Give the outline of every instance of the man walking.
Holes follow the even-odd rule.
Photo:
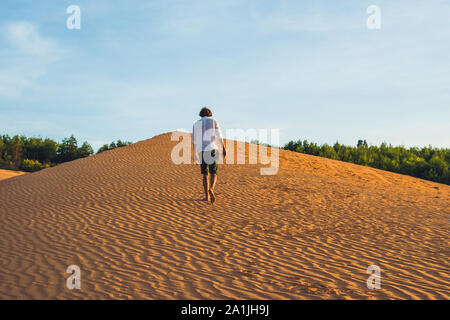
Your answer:
[[[210,201],[214,203],[216,199],[214,192],[217,179],[218,164],[219,154],[219,150],[222,149],[224,158],[226,156],[226,152],[223,141],[222,135],[218,121],[212,118],[212,113],[210,109],[206,108],[202,108],[199,114],[201,119],[194,123],[193,130],[194,158],[196,163],[200,163],[201,173],[203,176],[203,183],[205,195],[204,201]]]

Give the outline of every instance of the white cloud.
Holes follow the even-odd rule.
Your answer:
[[[7,23],[4,33],[4,36],[12,46],[20,50],[24,53],[49,58],[57,58],[57,54],[59,50],[58,46],[51,40],[40,35],[35,25],[29,22],[22,21]]]
[[[280,29],[279,31],[298,32],[322,32],[331,30],[332,28],[326,20],[321,14],[317,13],[306,15],[307,14],[298,15],[294,15],[277,13],[269,17],[268,22],[270,28],[275,30]]]
[[[9,99],[12,99],[20,97],[20,92],[16,87],[12,86],[8,86],[0,83],[0,97],[5,97]]]
[[[39,86],[36,80],[47,74],[48,65],[56,62],[62,58],[63,51],[57,43],[53,40],[40,34],[36,25],[30,22],[24,21],[14,21],[8,23],[1,28],[3,30],[0,34],[7,45],[2,48],[0,64],[0,98],[13,99],[21,97],[23,90]]]

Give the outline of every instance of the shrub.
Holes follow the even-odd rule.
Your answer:
[[[42,164],[37,160],[24,159],[20,166],[20,168],[21,170],[29,172],[33,172],[50,167],[50,165],[48,164]]]
[[[101,153],[102,152],[125,146],[132,144],[133,143],[129,141],[125,141],[117,140],[117,142],[114,142],[114,141],[109,144],[105,144],[98,149],[97,154]]]

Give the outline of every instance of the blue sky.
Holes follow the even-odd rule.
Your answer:
[[[367,1],[363,0],[329,1],[222,0],[186,1],[108,1],[104,0],[88,1],[35,1],[1,0],[0,6],[0,134],[38,135],[59,140],[73,133],[80,141],[88,140],[96,150],[100,145],[117,139],[139,141],[161,133],[183,128],[190,129],[201,106],[210,106],[223,128],[280,129],[281,143],[300,138],[320,143],[338,142],[354,145],[360,137],[373,144],[386,142],[411,146],[431,145],[450,148],[450,2],[434,0]],[[71,3],[81,7],[81,30],[66,29],[67,8]],[[367,7],[373,3],[381,8],[381,30],[366,29]]]

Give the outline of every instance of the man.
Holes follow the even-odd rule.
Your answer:
[[[203,183],[205,195],[204,201],[211,201],[213,204],[216,200],[214,190],[217,180],[218,163],[219,155],[219,150],[222,149],[224,158],[226,155],[226,151],[224,146],[223,139],[219,124],[217,120],[213,119],[211,110],[207,108],[202,108],[199,114],[201,119],[194,123],[193,130],[194,158],[196,163],[200,163],[201,173],[203,176]]]

